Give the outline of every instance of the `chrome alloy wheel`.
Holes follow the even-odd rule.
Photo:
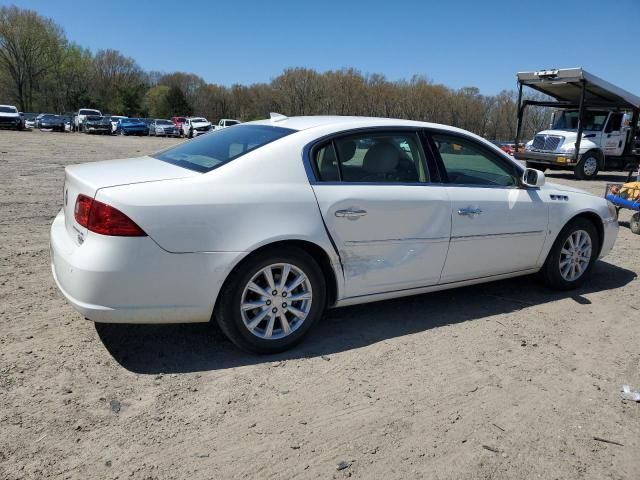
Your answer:
[[[594,175],[597,169],[598,165],[597,159],[595,157],[591,156],[586,159],[583,166],[583,171],[585,175],[590,176]]]
[[[584,274],[588,267],[592,256],[592,243],[591,238],[587,232],[583,230],[576,230],[569,235],[562,248],[559,261],[560,273],[564,280],[570,282],[574,281]]]
[[[245,287],[241,297],[240,311],[243,322],[247,329],[256,337],[267,340],[274,340],[286,337],[298,329],[304,322],[311,309],[312,301],[312,287],[308,277],[302,270],[295,266],[287,263],[278,263],[264,267],[254,275]]]

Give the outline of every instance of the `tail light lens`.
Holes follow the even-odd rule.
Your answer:
[[[117,236],[146,236],[146,233],[134,222],[127,216],[115,208],[84,195],[80,194],[77,198],[75,206],[74,215],[77,223],[91,231],[97,233],[104,235]]]

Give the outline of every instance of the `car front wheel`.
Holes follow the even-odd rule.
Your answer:
[[[542,278],[548,286],[558,289],[567,290],[579,287],[587,280],[591,273],[599,251],[599,238],[594,223],[584,218],[577,218],[567,224],[559,234],[551,250],[541,271]]]
[[[324,312],[326,296],[325,281],[321,270],[316,261],[302,250],[295,248],[269,250],[250,257],[239,265],[227,280],[220,294],[215,317],[223,332],[238,346],[253,352],[266,354],[284,351],[297,344]]]

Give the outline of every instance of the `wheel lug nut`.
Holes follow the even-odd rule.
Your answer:
[[[287,308],[287,303],[283,303],[282,306],[283,308]]]
[[[272,314],[273,312],[274,314],[278,312],[277,311],[278,309],[274,307],[272,310]]]
[[[277,295],[278,291],[277,293],[277,290],[273,290],[272,293],[272,295],[275,295],[273,296]]]
[[[283,292],[282,295],[282,297],[286,297],[287,296],[287,292]]]
[[[270,306],[271,304],[271,300],[267,300],[266,303],[267,306]]]

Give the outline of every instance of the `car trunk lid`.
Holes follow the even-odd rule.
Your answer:
[[[201,175],[200,173],[180,167],[146,156],[131,159],[102,161],[68,166],[65,170],[65,180],[63,192],[63,206],[67,231],[77,244],[82,244],[87,235],[87,228],[79,224],[75,218],[75,206],[78,195],[83,194],[93,199],[98,190],[102,188],[191,177]]]

